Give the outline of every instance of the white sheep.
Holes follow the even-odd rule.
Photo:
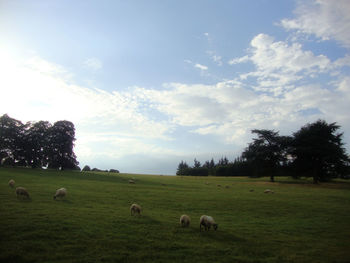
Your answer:
[[[57,189],[55,194],[53,198],[55,201],[57,197],[61,198],[61,199],[65,197],[67,194],[67,190],[64,188],[59,188],[61,189]]]
[[[191,219],[190,218],[188,215],[182,215],[180,218],[180,223],[182,227],[189,227]]]
[[[129,184],[135,184],[135,181],[132,179],[130,179],[129,182]]]
[[[8,183],[8,185],[12,188],[14,188],[15,182],[12,178]]]
[[[211,226],[213,226],[214,230],[217,230],[218,226],[218,225],[215,221],[211,216],[203,215],[200,217],[200,232],[202,228],[202,224],[204,226],[205,230],[205,231],[210,230]]]
[[[268,189],[267,189],[263,192],[266,193],[274,193],[272,190]]]
[[[141,213],[141,206],[137,204],[132,204],[130,208],[131,215],[134,215],[136,213],[140,215]]]
[[[17,187],[15,193],[16,191],[17,198],[20,198],[18,197],[23,196],[27,198],[28,199],[30,199],[29,193],[28,192],[25,188],[21,187]]]

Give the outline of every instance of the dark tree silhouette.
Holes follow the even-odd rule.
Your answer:
[[[274,177],[279,168],[282,163],[286,162],[287,150],[289,143],[290,145],[291,138],[286,136],[279,136],[277,131],[269,130],[258,130],[256,129],[251,131],[259,137],[254,139],[253,138],[253,142],[249,144],[242,154],[242,157],[253,167],[253,171],[255,175],[265,175],[269,174],[272,182],[274,181]]]
[[[74,124],[69,121],[59,121],[54,123],[54,124],[49,130],[49,145],[48,150],[49,148],[48,159],[48,167],[56,169],[75,169],[78,164],[76,160],[76,156],[73,150],[75,138],[75,131]]]
[[[342,138],[343,134],[338,132],[340,127],[335,123],[331,123],[329,124],[323,120],[319,120],[314,123],[308,124],[304,126],[294,134],[294,138],[292,144],[292,150],[291,152],[295,159],[293,164],[297,172],[302,173],[307,176],[312,176],[315,184],[321,181],[329,180],[334,177],[345,175],[350,161],[343,146]]]
[[[0,159],[3,164],[21,166],[30,166],[34,168],[46,166],[57,169],[80,169],[73,150],[75,138],[75,131],[73,123],[66,121],[58,121],[52,126],[48,121],[30,122],[26,123],[25,125],[21,122],[12,118],[6,114],[0,117]]]
[[[0,160],[4,158],[8,158],[13,160],[13,164],[16,161],[22,161],[24,158],[24,144],[23,140],[24,134],[24,125],[19,121],[15,119],[11,118],[6,114],[0,117]]]
[[[50,139],[49,132],[52,126],[49,122],[45,121],[40,121],[33,123],[28,123],[29,127],[26,133],[26,158],[27,164],[33,168],[37,168],[47,166],[48,162],[48,156],[50,143]]]
[[[179,175],[185,175],[189,167],[187,163],[183,161],[181,161],[178,166],[176,174]]]

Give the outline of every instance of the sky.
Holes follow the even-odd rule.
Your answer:
[[[81,168],[87,165],[101,169],[117,169],[123,172],[153,174],[175,174],[178,164],[183,160],[192,166],[194,158],[203,163],[213,157],[216,162],[225,155],[230,161],[239,156],[252,140],[251,129],[273,129],[283,135],[291,135],[305,125],[321,119],[340,125],[346,149],[350,153],[350,0],[306,0],[302,1],[258,0],[253,1],[241,0],[181,0],[177,1],[163,0],[102,1],[34,0],[30,1],[0,0],[0,116],[6,114],[23,122],[44,120],[49,121],[67,120],[74,123],[76,131],[75,152]]]

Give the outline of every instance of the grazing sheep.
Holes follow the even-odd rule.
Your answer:
[[[214,230],[217,230],[218,226],[218,223],[217,225],[215,221],[211,216],[203,215],[200,217],[200,232],[203,224],[203,227],[204,225],[205,231],[210,230],[211,226],[213,226]]]
[[[135,184],[135,181],[132,179],[130,179],[129,182],[129,184]]]
[[[263,192],[266,193],[274,193],[272,190],[268,189],[267,189]]]
[[[132,204],[130,208],[131,215],[134,215],[136,213],[140,215],[141,213],[141,206],[140,206],[137,204]]]
[[[67,194],[67,190],[64,188],[59,188],[61,189],[57,189],[55,194],[53,198],[55,201],[57,197],[61,198],[61,199],[65,197]]]
[[[14,188],[15,182],[12,178],[8,183],[8,185],[12,188]]]
[[[190,223],[190,221],[191,221],[189,216],[187,215],[182,215],[180,218],[180,223],[182,227],[189,227]]]
[[[28,199],[30,199],[29,193],[28,192],[25,188],[21,187],[17,187],[15,193],[16,191],[17,198],[20,198],[18,197],[23,196],[27,198]]]

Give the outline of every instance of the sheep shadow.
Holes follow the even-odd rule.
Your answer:
[[[161,222],[154,218],[147,215],[146,215],[140,214],[142,215],[130,215],[131,219],[134,223],[140,224],[144,224],[148,225],[152,224],[153,225],[157,225]]]
[[[17,196],[17,200],[21,202],[26,202],[24,203],[28,202],[32,202],[32,198],[27,199],[29,198],[18,198]]]
[[[242,242],[246,241],[244,238],[240,237],[237,236],[232,233],[229,233],[223,230],[218,229],[218,230],[215,231],[211,229],[212,230],[206,231],[199,231],[199,228],[198,230],[198,235],[199,235],[206,238],[220,242],[228,242],[226,241],[235,242]]]
[[[72,204],[74,203],[70,200],[64,199],[56,199],[55,201],[55,199],[52,201],[66,204]]]

